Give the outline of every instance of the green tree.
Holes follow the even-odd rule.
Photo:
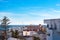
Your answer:
[[[12,34],[12,37],[17,38],[18,38],[19,34],[18,30],[12,31],[14,30],[11,30]]]
[[[11,30],[12,34],[12,37],[17,38],[21,40],[26,40],[23,36],[19,36],[19,34],[18,30],[12,31],[14,30]]]
[[[7,25],[11,23],[8,21],[10,21],[5,15],[1,21],[1,26],[6,30],[4,31],[6,40],[7,40]]]
[[[19,34],[18,30],[15,30],[14,35],[15,38],[18,38]]]
[[[40,40],[40,38],[38,37],[33,37],[33,40]]]
[[[11,28],[12,35],[11,33],[12,37],[14,37],[14,32]]]

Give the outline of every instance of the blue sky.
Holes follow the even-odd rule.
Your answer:
[[[60,0],[0,0],[0,19],[4,17],[2,16],[7,16],[10,20],[12,25],[13,24],[19,25],[18,24],[20,25],[21,24],[41,24],[39,23],[43,24],[44,19],[51,19],[56,18],[54,19],[59,18],[60,18]]]

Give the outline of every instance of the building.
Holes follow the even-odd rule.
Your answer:
[[[45,18],[44,23],[47,24],[47,29],[46,27],[47,30],[47,34],[46,32],[47,36],[47,40],[60,40],[60,19],[46,19]]]
[[[38,25],[30,25],[25,27],[23,31],[23,36],[28,37],[30,38],[26,39],[28,40],[28,39],[33,40],[32,38],[33,36],[41,38],[39,39],[42,40],[46,40],[45,28],[40,24]]]
[[[21,29],[21,27],[13,27],[9,28],[8,33],[9,37],[11,37],[11,33],[12,35],[11,30],[11,28],[14,32],[14,30],[18,30],[19,34],[19,36],[23,36],[23,37],[27,39],[25,40],[33,40],[33,36],[35,36],[41,38],[41,40],[46,38],[47,37],[43,35],[45,35],[44,32],[46,29],[40,24],[38,25],[23,25]]]
[[[42,29],[42,26],[40,25],[29,25],[25,27],[23,31],[23,36],[33,36],[33,34],[37,34],[38,31]],[[41,27],[40,28],[40,26],[41,26]]]

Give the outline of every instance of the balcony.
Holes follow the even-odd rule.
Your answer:
[[[47,28],[51,30],[56,30],[57,28],[57,26],[55,24],[53,27],[52,23],[49,28],[49,25],[47,25]]]

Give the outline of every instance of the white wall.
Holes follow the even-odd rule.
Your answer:
[[[53,31],[48,29],[47,27],[47,35],[46,39],[49,40],[53,40]],[[49,33],[50,35],[51,36],[48,35]]]
[[[23,31],[23,36],[33,36],[34,34],[38,34],[36,32],[32,31]]]
[[[51,19],[49,20],[44,20],[44,23],[49,24],[49,26],[50,28],[52,23],[52,27],[55,28],[55,25],[56,23],[57,31],[60,32],[60,19]]]
[[[55,23],[58,31],[60,29],[59,26],[60,23],[57,21],[60,21],[60,20],[56,19],[51,19],[49,20],[45,20],[44,22],[50,26],[47,28],[47,34],[50,34],[50,36],[47,35],[47,40],[53,40],[53,30],[55,27]],[[51,28],[51,24],[53,29],[48,29]]]

